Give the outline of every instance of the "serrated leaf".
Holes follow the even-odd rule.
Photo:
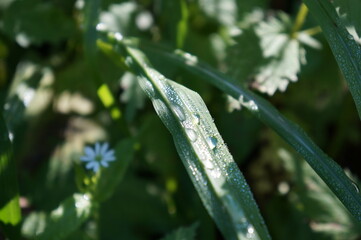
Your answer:
[[[20,211],[19,200],[18,185],[16,175],[16,165],[12,157],[12,153],[11,144],[8,131],[1,113],[0,114],[0,190],[0,222],[6,224],[15,225],[19,223],[21,219],[21,215]]]
[[[67,199],[61,203],[59,207],[47,215],[43,213],[34,213],[27,218],[22,226],[22,230],[23,234],[29,238],[34,238],[38,240],[57,240],[64,239],[76,230],[89,218],[91,211],[91,203],[90,199],[88,195],[78,194],[74,194],[73,196]]]
[[[291,34],[292,23],[289,16],[281,12],[267,20],[256,22],[252,21],[252,18],[260,19],[261,14],[257,11],[255,11],[246,18],[251,18],[243,26],[245,27],[236,39],[236,45],[232,46],[229,51],[228,61],[230,64],[229,71],[231,75],[243,82],[252,80],[252,85],[255,89],[272,96],[277,90],[281,91],[285,91],[290,82],[294,82],[298,80],[297,74],[299,73],[302,64],[305,64],[305,50],[302,45],[303,44],[318,48],[320,44],[310,36],[304,33],[297,33],[294,38]]]
[[[197,229],[199,224],[197,223],[195,223],[188,227],[181,227],[169,234],[160,240],[195,240],[196,234],[196,229]]]
[[[361,64],[360,66],[361,58],[361,47],[348,32],[344,24],[338,16],[334,6],[329,1],[313,0],[303,0],[320,25],[327,40],[331,48],[337,62],[347,82],[358,112],[359,117],[361,120]]]
[[[304,58],[305,50],[299,45],[299,41],[293,39],[286,42],[282,42],[282,48],[280,51],[278,56],[267,59],[265,64],[261,64],[261,65],[256,72],[252,86],[260,91],[269,95],[273,95],[277,90],[284,92],[290,82],[296,82],[298,79],[297,74],[300,72],[301,62]]]
[[[339,8],[338,11],[342,17],[343,16],[346,20],[346,26],[350,27],[354,27],[359,36],[361,37],[361,13],[360,15],[361,7],[361,1],[357,0],[334,0],[332,2],[334,6]]]
[[[249,187],[225,145],[201,97],[196,93],[176,83],[165,78],[158,72],[145,64],[147,60],[143,54],[135,49],[127,47],[126,50],[132,59],[128,61],[129,67],[140,76],[139,80],[142,87],[152,101],[157,113],[172,135],[178,152],[202,200],[204,205],[224,235],[228,239],[269,239],[269,235]]]

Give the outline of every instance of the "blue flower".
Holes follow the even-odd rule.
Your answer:
[[[101,144],[97,142],[95,145],[94,149],[88,146],[84,148],[85,155],[80,157],[80,161],[86,162],[86,167],[87,169],[91,169],[95,172],[97,172],[101,166],[105,167],[109,167],[109,162],[113,161],[116,159],[114,155],[114,150],[108,149],[109,148],[109,144],[107,143]]]

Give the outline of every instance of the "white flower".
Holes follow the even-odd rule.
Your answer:
[[[115,150],[108,150],[109,146],[109,144],[107,143],[101,144],[97,142],[95,145],[94,149],[88,146],[84,148],[85,155],[80,157],[80,161],[86,162],[86,168],[89,169],[93,169],[94,172],[97,172],[101,166],[105,167],[109,166],[108,162],[113,161],[115,160],[114,151]]]

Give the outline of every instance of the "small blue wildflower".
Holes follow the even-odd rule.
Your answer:
[[[108,162],[113,161],[116,159],[114,155],[114,150],[108,149],[109,148],[109,144],[107,143],[101,144],[97,142],[95,145],[94,149],[88,146],[84,148],[85,155],[80,157],[80,161],[86,162],[86,167],[87,169],[91,169],[95,172],[97,172],[101,166],[105,167],[109,166]]]

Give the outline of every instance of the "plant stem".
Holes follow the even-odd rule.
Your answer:
[[[290,34],[291,38],[296,38],[297,36],[297,32],[300,30],[304,23],[307,15],[308,13],[308,9],[305,4],[301,4],[300,8],[296,17],[296,18],[295,22],[293,26]]]

